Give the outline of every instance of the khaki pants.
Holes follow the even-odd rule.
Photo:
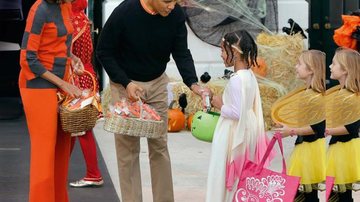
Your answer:
[[[142,202],[142,192],[140,168],[139,158],[140,146],[140,138],[125,135],[115,134],[115,140],[121,190],[122,202]],[[173,188],[170,159],[167,146],[167,135],[165,135],[161,138],[153,139],[147,139],[148,145],[151,174],[151,179],[153,198],[153,202],[170,202],[174,201]],[[167,101],[168,97],[167,89],[168,77],[164,74],[157,79],[147,82],[132,81],[142,87],[144,91],[142,99],[148,104],[154,107],[164,121],[164,133],[167,133],[167,115],[168,105]],[[117,101],[122,97],[128,97],[125,89],[122,85],[110,82],[111,94],[113,103]]]

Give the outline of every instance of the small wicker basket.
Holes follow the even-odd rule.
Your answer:
[[[88,105],[83,108],[74,110],[70,110],[65,107],[66,104],[70,102],[73,98],[67,96],[59,108],[60,110],[60,118],[62,127],[65,132],[72,133],[77,133],[90,130],[91,129],[95,126],[99,113],[98,109],[93,105],[91,104]],[[87,74],[92,78],[93,84],[93,93],[95,96],[96,90],[96,81],[94,77],[90,72],[86,71],[83,72]],[[72,79],[74,75],[75,74],[73,74],[70,79]]]
[[[131,136],[151,138],[159,138],[166,134],[165,130],[164,121],[160,120],[161,121],[147,120],[140,118],[124,118],[115,114],[111,114],[111,115],[105,118],[104,129],[105,130],[112,133]],[[142,117],[142,111],[143,109],[141,99],[140,101],[140,117]]]

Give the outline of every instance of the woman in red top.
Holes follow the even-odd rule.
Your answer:
[[[70,65],[81,69],[75,73],[81,74],[83,67],[81,61],[76,57],[71,54],[71,44],[73,31],[73,27],[70,20],[71,10],[71,0],[37,0],[31,8],[27,20],[21,47],[20,61],[21,69],[19,77],[19,86],[31,141],[30,182],[29,202],[68,202],[67,184],[68,166],[70,151],[70,135],[64,133],[60,126],[58,116],[58,106],[57,93],[60,89],[71,96],[78,97],[81,95],[81,90],[75,86],[65,81],[69,74]]]
[[[73,39],[72,53],[81,59],[81,60],[84,65],[85,70],[89,71],[96,79],[96,74],[93,68],[92,62],[93,50],[91,34],[90,29],[90,22],[86,15],[84,11],[87,6],[87,0],[76,0],[72,2],[72,10],[73,14],[72,18],[72,23],[74,28]],[[69,186],[76,187],[95,187],[103,185],[103,181],[98,165],[96,149],[96,145],[92,130],[90,130],[85,132],[85,134],[78,137],[85,160],[86,164],[86,173],[85,177],[75,182],[71,182]],[[92,83],[92,80],[89,75],[84,75],[80,77],[80,87],[86,89],[86,88],[90,89],[93,88],[93,85],[98,85]],[[74,145],[77,137],[72,137],[71,146],[71,152]]]

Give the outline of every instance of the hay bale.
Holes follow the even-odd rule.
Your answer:
[[[258,45],[259,49],[259,56],[263,58],[266,62],[268,69],[266,78],[277,83],[281,84],[288,92],[293,89],[299,86],[302,82],[296,79],[295,69],[295,65],[297,64],[299,56],[304,50],[304,44],[302,36],[300,34],[296,34],[291,36],[287,35],[282,35],[278,34],[272,35],[265,33],[260,33],[257,37],[256,41]]]
[[[168,85],[172,85],[172,89],[173,99],[177,101],[179,97],[182,93],[186,94],[188,104],[185,110],[185,114],[190,114],[202,110],[202,108],[201,97],[192,92],[183,82],[172,82]],[[208,82],[209,83],[202,85],[205,87],[209,88],[215,95],[219,95],[223,93],[224,88],[228,81],[226,80],[222,80],[218,79],[220,80],[216,80]],[[211,108],[212,111],[216,111],[215,108]],[[179,107],[177,102],[174,106]]]
[[[272,105],[277,99],[281,97],[281,93],[280,93],[274,88],[266,85],[260,84],[259,83],[260,92],[262,103],[263,114],[265,123],[265,129],[268,130],[269,130],[275,125],[271,118],[271,109]]]
[[[274,124],[271,119],[271,106],[277,99],[283,95],[278,89],[272,86],[264,84],[260,82],[259,85],[262,102],[262,106],[263,110],[264,118],[267,130],[271,129]],[[172,91],[174,100],[178,100],[179,94],[185,93],[187,96],[188,105],[185,110],[185,114],[188,115],[196,112],[202,109],[201,98],[197,95],[192,92],[186,85],[181,82],[173,82],[169,84],[172,85]],[[218,79],[210,82],[204,85],[209,88],[215,95],[221,95],[223,92],[225,87],[229,80],[223,79]],[[212,107],[212,111],[219,111]],[[177,102],[174,106],[179,107]]]

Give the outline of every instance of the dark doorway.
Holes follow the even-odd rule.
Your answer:
[[[88,0],[88,14],[89,18],[93,23],[92,30],[93,30],[92,34],[94,46],[96,48],[99,35],[102,28],[102,10],[103,0]],[[95,69],[99,76],[99,83],[101,84],[103,79],[103,69],[102,67],[95,56],[94,54],[94,59],[93,61]],[[102,90],[102,86],[100,85],[100,91]]]

